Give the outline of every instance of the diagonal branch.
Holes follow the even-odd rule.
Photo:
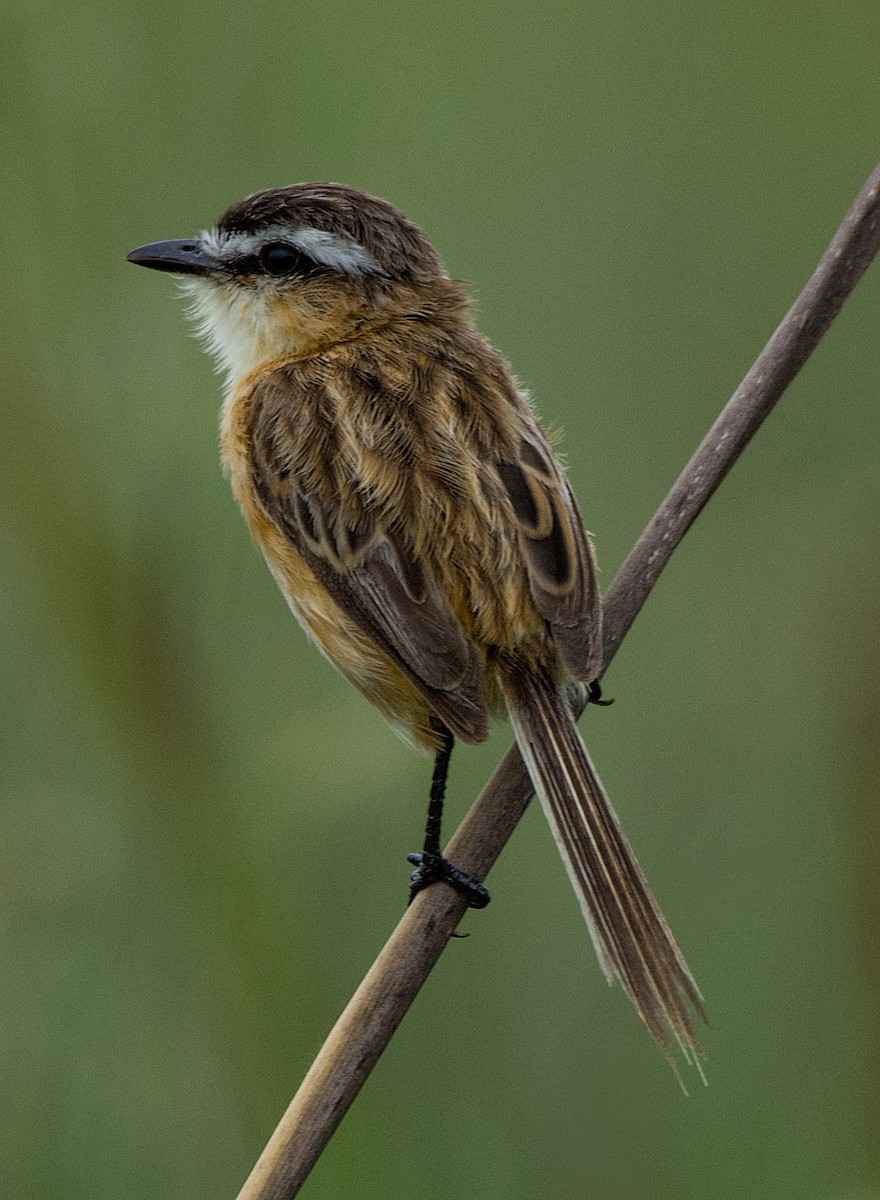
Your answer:
[[[604,668],[608,666],[677,545],[819,341],[880,248],[880,166],[862,189],[804,290],[710,430],[618,572],[605,597]],[[400,1023],[465,912],[464,897],[442,886],[423,891],[405,914],[331,1032],[240,1193],[238,1200],[293,1200]],[[532,798],[532,786],[515,747],[509,751],[463,821],[446,851],[464,871],[484,879]]]

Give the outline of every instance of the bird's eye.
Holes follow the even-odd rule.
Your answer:
[[[288,275],[294,272],[303,270],[312,265],[308,259],[303,254],[287,244],[281,243],[273,243],[263,247],[259,252],[259,261],[262,268],[270,275],[278,277]]]

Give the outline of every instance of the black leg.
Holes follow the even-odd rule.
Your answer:
[[[431,785],[423,850],[420,854],[408,854],[408,861],[417,868],[411,876],[410,903],[420,891],[436,882],[443,882],[467,895],[469,908],[483,908],[489,903],[490,897],[485,887],[444,858],[441,853],[441,827],[448,769],[454,743],[453,734],[443,725],[438,722],[436,726],[442,740],[436,756]]]
[[[442,819],[449,766],[454,745],[454,736],[444,725],[439,731],[442,738],[442,743],[436,755],[432,777],[427,815],[423,853],[427,855],[439,856],[441,852],[441,837]]]

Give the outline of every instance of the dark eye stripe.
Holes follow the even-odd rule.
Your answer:
[[[261,248],[258,252],[239,256],[228,263],[227,269],[236,276],[265,275],[275,278],[281,278],[293,276],[305,277],[320,273],[327,269],[304,253],[286,244],[272,243]]]
[[[260,266],[264,272],[274,277],[281,277],[290,275],[307,273],[315,269],[316,263],[300,250],[284,242],[277,242],[264,245],[260,249],[257,255]]]
[[[261,269],[256,255],[249,255],[236,258],[228,262],[227,268],[231,274],[244,276],[259,273]]]

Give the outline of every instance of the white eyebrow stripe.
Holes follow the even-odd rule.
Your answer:
[[[314,260],[333,269],[357,276],[382,272],[378,262],[358,243],[343,239],[334,234],[310,227],[303,227],[295,232],[290,239],[295,246]]]
[[[382,267],[362,245],[336,234],[310,227],[293,228],[277,224],[252,233],[235,232],[228,234],[215,230],[202,233],[201,243],[207,251],[220,255],[249,255],[257,253],[262,246],[274,241],[284,242],[294,246],[317,263],[337,271],[358,277],[382,273]]]

